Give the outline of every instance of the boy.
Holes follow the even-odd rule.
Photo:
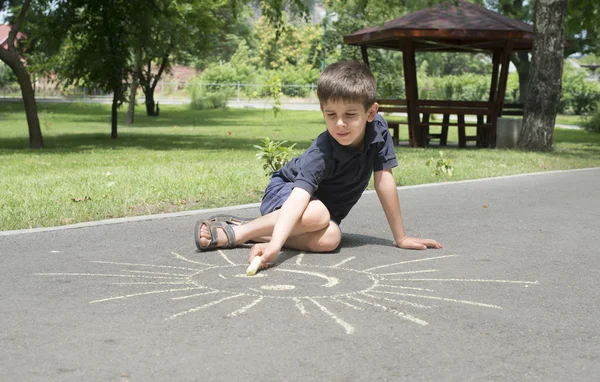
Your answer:
[[[267,267],[267,262],[274,261],[282,247],[315,252],[328,252],[337,249],[342,237],[339,225],[363,193],[373,172],[376,191],[398,247],[409,249],[442,248],[436,240],[407,237],[402,221],[398,193],[391,169],[398,165],[391,136],[383,118],[377,114],[378,108],[376,101],[376,80],[366,65],[358,61],[342,61],[329,65],[319,79],[317,93],[328,131],[321,133],[302,156],[294,158],[273,175],[264,195],[260,209],[262,216],[254,220],[237,224],[232,221],[220,221],[216,219],[197,222],[195,231],[196,243],[200,250],[222,247],[230,248],[250,240],[258,242],[250,250],[249,263],[255,256],[261,256],[262,261],[261,268]]]

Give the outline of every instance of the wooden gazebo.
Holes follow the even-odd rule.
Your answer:
[[[411,147],[422,147],[427,145],[430,139],[440,138],[440,145],[445,145],[448,126],[457,126],[459,134],[459,147],[466,147],[466,141],[475,140],[478,147],[495,147],[497,118],[502,115],[522,113],[522,104],[504,104],[510,56],[513,52],[531,50],[533,42],[533,26],[507,17],[463,0],[447,2],[394,19],[381,26],[370,27],[344,36],[344,44],[360,46],[364,63],[369,64],[367,48],[375,48],[402,51],[406,94],[406,100],[381,100],[381,111],[407,112]],[[419,100],[416,73],[415,52],[452,52],[491,53],[493,68],[488,101]],[[470,137],[465,136],[465,126],[477,126],[477,135]],[[443,122],[429,122],[430,114],[443,114]],[[429,127],[435,125],[442,126],[442,134],[429,134]],[[389,127],[394,129],[394,139],[398,140],[398,122],[388,121]],[[465,115],[477,115],[477,122],[465,123]],[[450,122],[450,115],[456,115],[456,122]]]

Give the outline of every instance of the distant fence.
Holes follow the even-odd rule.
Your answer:
[[[183,102],[190,102],[192,86],[196,87],[199,94],[222,93],[226,94],[229,100],[243,101],[252,98],[264,99],[270,97],[269,90],[271,86],[264,84],[247,84],[239,83],[227,84],[196,82],[173,82],[159,81],[154,92],[155,100],[175,100]],[[88,87],[68,87],[64,88],[45,86],[35,88],[36,99],[68,99],[77,100],[112,99],[112,93],[107,93]],[[316,84],[302,85],[284,84],[282,88],[283,96],[291,98],[316,99]],[[21,91],[18,83],[4,86],[0,86],[0,98],[21,98]],[[144,96],[140,87],[137,94],[138,102],[143,102]]]

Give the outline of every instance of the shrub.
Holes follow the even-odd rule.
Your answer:
[[[203,91],[202,87],[198,81],[192,81],[192,83],[187,89],[191,97],[190,108],[196,110],[213,109],[226,107],[227,101],[230,95],[227,91]]]
[[[592,132],[600,133],[600,101],[596,103],[595,108],[595,112],[585,118],[584,121],[583,126],[585,130]]]

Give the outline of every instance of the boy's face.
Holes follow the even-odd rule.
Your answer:
[[[348,102],[341,100],[330,101],[320,105],[327,127],[329,134],[340,144],[355,149],[362,149],[365,135],[366,123],[373,121],[378,109],[378,104],[374,103],[367,111],[362,103]]]

